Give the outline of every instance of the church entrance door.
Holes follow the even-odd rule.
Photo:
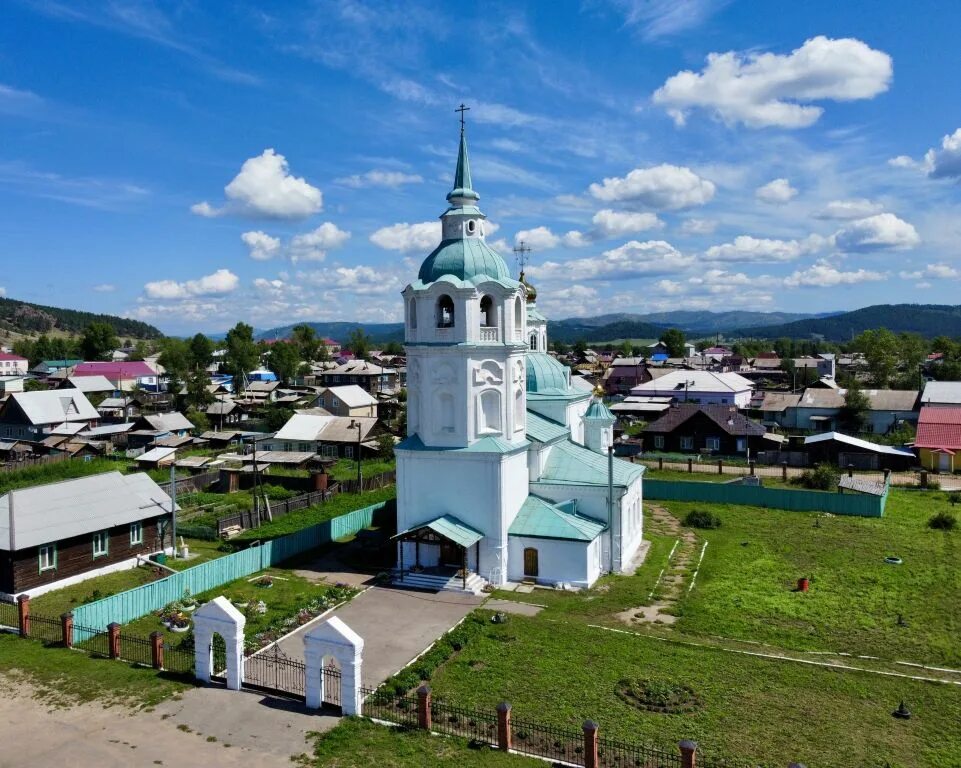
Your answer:
[[[535,548],[525,548],[524,553],[524,574],[525,578],[536,578],[538,575],[538,550]]]
[[[440,564],[444,566],[453,566],[458,568],[462,567],[463,558],[461,548],[457,545],[451,542],[445,540],[440,543]]]

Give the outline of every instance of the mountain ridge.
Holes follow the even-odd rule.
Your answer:
[[[114,330],[118,337],[144,339],[162,338],[164,334],[156,327],[144,322],[107,314],[96,313],[43,305],[0,296],[0,330],[26,335],[40,334],[58,330],[72,334],[80,334],[91,322],[101,322],[109,324]]]

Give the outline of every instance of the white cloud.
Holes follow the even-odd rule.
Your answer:
[[[283,295],[286,284],[280,279],[255,278],[253,282],[254,288],[260,293],[269,295],[273,297],[279,297]]]
[[[901,155],[891,158],[887,161],[889,165],[899,168],[918,168],[919,163],[907,155]]]
[[[148,298],[164,300],[184,299],[189,297],[221,295],[233,292],[239,285],[238,276],[226,269],[220,269],[215,272],[197,279],[183,282],[178,282],[171,280],[162,280],[145,283],[144,290]]]
[[[819,36],[808,40],[789,54],[728,52],[708,54],[706,66],[698,73],[686,70],[671,76],[653,95],[653,102],[665,107],[678,125],[683,125],[691,109],[704,108],[729,125],[740,123],[752,128],[770,127],[801,128],[816,123],[824,109],[809,103],[822,100],[845,101],[872,98],[888,89],[893,73],[891,57],[854,38],[835,39]]]
[[[335,182],[352,188],[381,187],[396,188],[406,184],[423,183],[423,177],[417,174],[410,174],[402,172],[375,169],[361,174],[338,179]]]
[[[257,260],[268,260],[276,256],[280,253],[281,245],[280,239],[269,235],[262,231],[249,231],[242,233],[241,238],[244,244],[248,246],[250,258]]]
[[[820,219],[832,219],[841,220],[865,218],[881,212],[882,208],[880,204],[864,198],[857,198],[845,200],[836,200],[830,202],[814,216]]]
[[[757,238],[747,235],[736,236],[733,242],[712,246],[705,251],[705,258],[709,261],[724,262],[761,263],[790,261],[823,245],[824,239],[814,236],[803,241]]]
[[[104,283],[93,286],[93,291],[97,292],[102,293],[112,292],[116,290],[116,286],[114,284]]]
[[[717,226],[717,222],[713,220],[694,218],[683,220],[680,229],[681,233],[687,235],[703,235],[712,234],[715,230]]]
[[[0,286],[0,297],[6,297],[7,293],[7,291],[6,287],[2,286]]]
[[[607,237],[613,237],[634,234],[651,229],[663,228],[663,223],[655,214],[647,212],[632,212],[616,211],[609,209],[604,209],[599,211],[593,216],[592,221],[597,232],[601,235]]]
[[[941,263],[936,263],[925,266],[922,270],[910,271],[901,271],[898,276],[904,279],[918,280],[922,278],[949,279],[955,279],[961,277],[961,271],[947,264]]]
[[[851,271],[841,271],[824,259],[815,262],[809,269],[796,271],[784,279],[784,286],[789,287],[829,287],[841,285],[850,285],[862,283],[880,281],[886,279],[886,274],[862,269]]]
[[[710,201],[715,193],[715,184],[700,177],[689,168],[663,164],[650,168],[633,170],[624,177],[605,178],[601,184],[591,184],[589,190],[595,198],[607,202],[635,202],[660,210],[676,210],[704,204]]]
[[[191,206],[191,211],[199,216],[212,217],[231,213],[272,218],[290,219],[305,218],[323,209],[323,198],[321,190],[309,184],[305,179],[291,175],[286,158],[268,147],[261,155],[245,160],[240,171],[224,190],[228,201],[223,207],[217,208],[204,201]]]
[[[351,233],[340,229],[334,224],[330,222],[325,222],[310,232],[294,236],[290,244],[290,253],[291,261],[322,261],[326,256],[328,251],[340,247],[351,237]]]
[[[562,240],[560,236],[556,235],[546,226],[541,226],[528,230],[521,230],[515,234],[515,244],[525,243],[528,247],[540,251],[549,250],[554,248],[561,244]]]
[[[797,195],[798,191],[790,185],[788,179],[784,178],[778,178],[756,189],[755,196],[761,202],[772,204],[784,204],[788,202]]]
[[[913,225],[890,213],[882,213],[851,221],[835,234],[834,241],[838,248],[847,252],[859,252],[877,250],[904,250],[913,248],[920,243],[921,239]]]
[[[439,221],[431,221],[413,224],[399,223],[378,229],[370,235],[370,241],[382,249],[404,252],[411,252],[431,250],[438,244],[441,238],[441,225]]]
[[[568,284],[575,281],[617,279],[629,279],[633,277],[652,275],[667,275],[692,266],[695,261],[693,257],[682,254],[669,243],[662,240],[641,242],[632,240],[616,248],[604,251],[601,255],[559,262],[548,261],[528,268],[533,278],[562,281]]]
[[[639,26],[644,40],[654,40],[674,35],[699,26],[726,4],[726,0],[613,0],[613,4],[624,13],[626,26]]]
[[[961,127],[952,134],[943,137],[940,149],[929,149],[924,158],[923,168],[930,178],[961,178]]]

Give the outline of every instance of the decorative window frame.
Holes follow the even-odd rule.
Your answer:
[[[56,543],[41,545],[38,549],[38,573],[42,573],[46,571],[57,569],[58,561],[58,552]],[[45,552],[52,554],[47,558],[44,557]],[[49,563],[44,565],[45,558]]]
[[[109,556],[109,542],[110,538],[108,529],[92,533],[92,554],[94,559]],[[102,548],[97,547],[102,543]]]
[[[142,521],[137,521],[130,524],[130,545],[142,545],[144,541],[143,528]]]

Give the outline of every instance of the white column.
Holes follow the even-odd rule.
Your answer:
[[[341,671],[341,707],[344,715],[359,715],[362,711],[362,659],[364,640],[337,617],[333,617],[309,631],[304,637],[304,651],[306,671],[306,707],[317,709],[323,704],[323,659],[330,655],[337,661]]]
[[[212,642],[214,634],[218,634],[224,639],[226,647],[226,668],[227,687],[231,690],[240,690],[243,682],[244,638],[245,617],[222,595],[200,607],[193,615],[195,643],[195,677],[203,682],[209,683],[213,669],[213,657]]]

